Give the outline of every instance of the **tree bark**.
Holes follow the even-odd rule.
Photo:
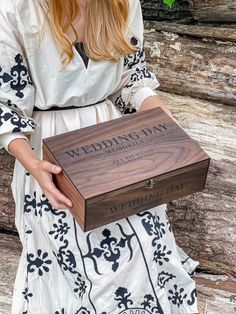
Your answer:
[[[207,271],[216,274],[226,273],[230,275],[236,276],[236,167],[236,106],[227,106],[217,103],[213,103],[167,93],[159,92],[161,97],[171,110],[175,117],[190,136],[199,142],[201,146],[211,157],[211,161],[205,189],[201,192],[199,192],[169,203],[169,215],[177,242],[188,254],[200,262],[200,267],[203,271]]]
[[[177,94],[188,95],[195,97],[212,100],[226,104],[236,105],[236,75],[235,71],[236,67],[236,42],[226,41],[214,39],[202,38],[198,38],[195,36],[183,36],[176,33],[151,30],[146,30],[145,38],[146,40],[145,46],[146,52],[146,57],[151,69],[156,73],[160,82],[160,89],[164,91],[169,91]],[[235,36],[233,30],[230,36]],[[195,33],[198,31],[198,26],[196,26]]]
[[[8,154],[4,149],[0,150],[0,211],[1,215],[0,220],[0,230],[2,229],[7,230],[11,230],[10,231],[15,229],[14,222],[14,208],[15,208],[12,196],[10,185],[11,182],[14,163],[14,159],[12,155]]]
[[[195,19],[200,21],[229,22],[236,22],[236,0],[189,0],[190,8]]]
[[[185,35],[190,36],[191,39],[192,37],[199,38],[206,38],[215,40],[228,41],[236,42],[236,26],[235,24],[235,28],[227,27],[218,27],[198,25],[182,24],[177,23],[173,22],[164,22],[148,21],[144,21],[145,28],[148,29],[155,29],[155,30],[160,32],[161,31],[175,33],[181,35]]]
[[[189,7],[188,1],[186,0],[179,0],[174,3],[171,8],[168,5],[164,4],[162,0],[141,0],[143,15],[145,19],[154,20],[177,20],[186,18],[191,17],[191,13]]]

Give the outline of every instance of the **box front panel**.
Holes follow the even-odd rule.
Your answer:
[[[129,216],[167,202],[201,190],[204,188],[209,163],[209,159],[201,162],[185,168],[181,169],[181,171],[166,174],[163,176],[152,178],[142,182],[135,186],[131,186],[125,191],[119,194],[118,191],[113,195],[108,194],[101,197],[88,200],[86,207],[86,223],[85,230],[87,231],[95,228]]]

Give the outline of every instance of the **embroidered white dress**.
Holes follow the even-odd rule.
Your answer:
[[[12,191],[16,205],[15,214],[15,222],[23,247],[13,291],[12,314],[144,314],[148,313],[171,314],[188,314],[197,313],[197,304],[195,283],[190,275],[198,264],[183,252],[176,244],[166,213],[166,204],[145,210],[141,213],[85,233],[80,228],[73,218],[68,209],[55,210],[43,194],[35,179],[16,160],[12,184]],[[147,69],[143,47],[143,24],[139,0],[130,0],[130,11],[127,35],[131,43],[138,46],[138,51],[121,59],[118,63],[89,60],[83,53],[82,46],[74,47],[75,57],[65,69],[61,68],[60,53],[56,45],[41,8],[36,0],[0,0],[0,146],[8,149],[8,144],[15,138],[26,138],[38,157],[42,158],[42,138],[84,127],[138,112],[141,103],[146,97],[155,94],[154,89],[159,86],[156,76]],[[74,109],[44,111],[54,106],[64,107],[73,106],[79,107]],[[43,109],[35,112],[34,107]]]

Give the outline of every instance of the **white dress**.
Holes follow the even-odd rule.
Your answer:
[[[12,184],[12,190],[16,206],[15,215],[15,222],[23,247],[13,291],[12,314],[144,314],[148,313],[171,314],[192,314],[198,312],[195,283],[191,276],[198,263],[185,254],[176,244],[166,213],[166,204],[145,210],[141,213],[84,233],[73,218],[68,209],[55,210],[43,194],[35,179],[16,160]],[[63,70],[60,64],[60,54],[49,28],[43,12],[36,0],[0,0],[0,144],[7,149],[10,141],[16,138],[26,138],[38,157],[42,158],[42,138],[117,118],[129,113],[133,114],[139,110],[140,104],[146,97],[155,94],[153,90],[159,86],[156,76],[146,68],[143,46],[143,24],[139,0],[130,0],[130,10],[127,34],[133,45],[137,45],[138,51],[121,59],[117,64],[107,61],[92,61],[83,54],[82,46],[74,47],[75,56],[71,63]],[[63,107],[75,106],[79,108],[44,111],[54,106]],[[35,112],[34,107],[42,110]]]

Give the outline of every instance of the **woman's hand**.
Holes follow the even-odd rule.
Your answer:
[[[162,101],[159,97],[158,95],[154,95],[147,98],[143,101],[140,107],[140,111],[142,111],[158,107],[162,108],[178,125],[182,128],[169,109]]]
[[[52,174],[56,174],[61,173],[62,169],[56,165],[49,162],[45,160],[39,160],[30,146],[28,141],[21,138],[13,139],[8,146],[9,152],[18,159],[27,171],[32,174],[38,183],[46,197],[47,197],[54,209],[58,209],[70,207],[72,206],[72,202],[64,195],[57,189],[53,182],[52,178]]]
[[[62,170],[60,167],[48,161],[44,160],[36,160],[30,170],[30,173],[34,176],[41,188],[43,192],[50,202],[52,204],[53,208],[58,209],[70,207],[72,206],[72,202],[63,194],[58,190],[53,182],[52,178],[52,174],[59,174]]]
[[[160,107],[165,111],[171,116],[172,116],[172,114],[165,104],[163,102],[159,97],[158,95],[152,95],[154,96],[147,97],[142,103],[140,109],[141,111],[151,109],[156,107]]]

